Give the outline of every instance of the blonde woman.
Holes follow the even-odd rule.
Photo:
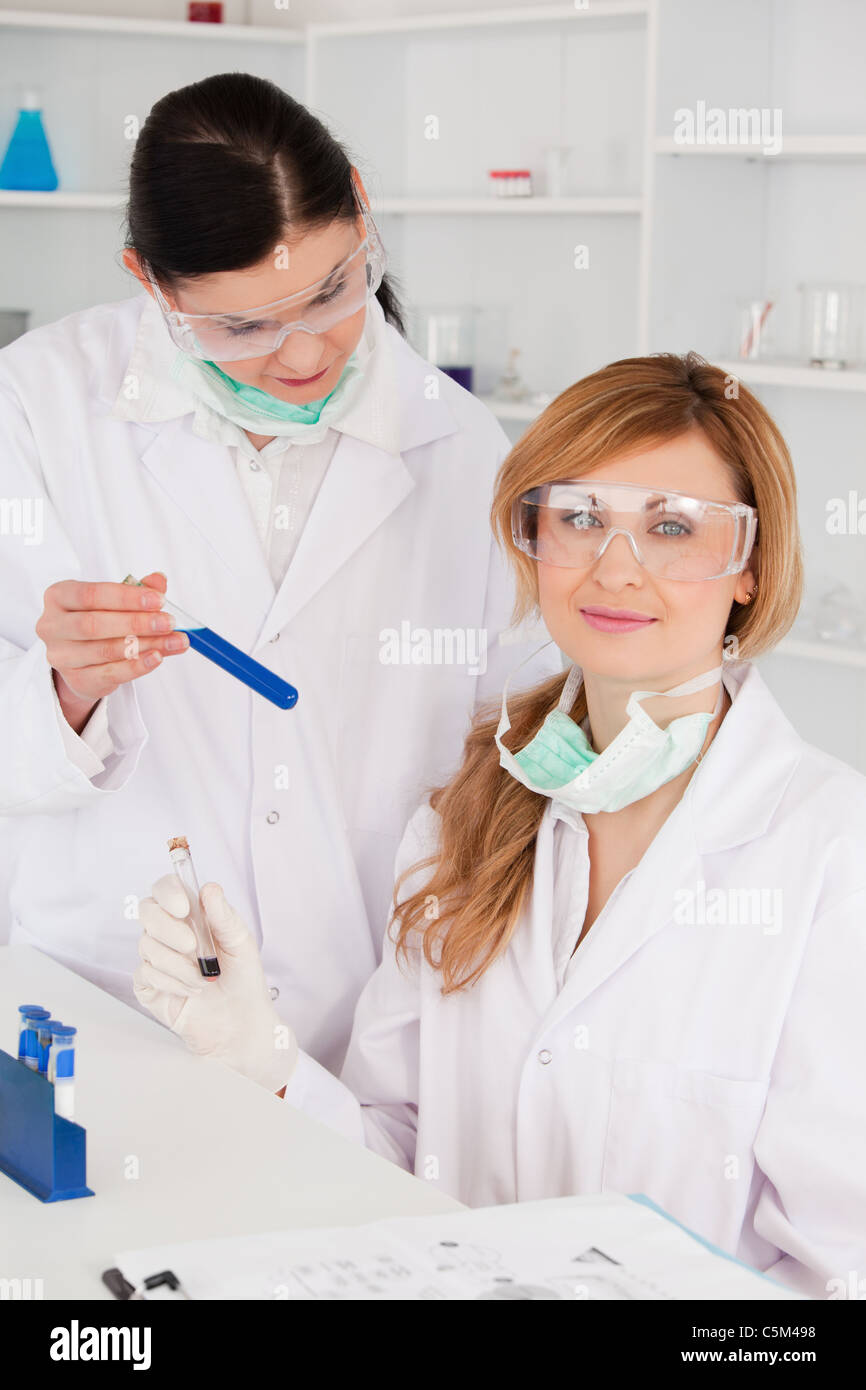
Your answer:
[[[566,390],[525,434],[500,470],[492,520],[518,576],[521,615],[536,607],[571,668],[474,723],[460,772],[414,814],[399,849],[393,913],[381,963],[359,1000],[340,1081],[301,1052],[269,1002],[252,937],[215,884],[203,894],[223,955],[223,976],[213,985],[196,979],[183,890],[163,879],[143,908],[138,998],[200,1051],[237,1058],[237,1036],[247,1039],[249,1073],[303,1107],[472,1206],[575,1193],[643,1192],[704,1237],[751,1265],[821,1297],[828,1280],[866,1262],[866,1057],[861,1004],[866,965],[866,778],[800,737],[750,661],[773,648],[794,620],[803,586],[794,476],[785,442],[763,407],[745,388],[729,400],[723,373],[696,357],[661,356],[618,361]]]

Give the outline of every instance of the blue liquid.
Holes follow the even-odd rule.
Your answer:
[[[293,708],[298,698],[298,690],[207,627],[193,628],[179,628],[177,630],[186,632],[194,649],[279,707],[285,709]]]
[[[465,389],[471,393],[473,389],[473,368],[471,365],[461,366],[454,366],[450,365],[440,367],[440,370],[454,380]]]
[[[49,146],[44,130],[40,111],[27,109],[19,111],[16,125],[0,168],[0,188],[11,190],[27,190],[54,191],[58,186],[58,178],[53,164]]]

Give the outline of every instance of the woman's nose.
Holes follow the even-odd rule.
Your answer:
[[[605,537],[601,547],[601,553],[597,555],[593,567],[596,578],[605,578],[609,583],[642,581],[644,567],[641,561],[637,543],[631,531],[625,528],[615,528]]]
[[[292,375],[303,377],[315,375],[320,370],[323,356],[323,343],[320,336],[296,330],[287,336],[277,350],[275,356],[280,365],[289,369]]]

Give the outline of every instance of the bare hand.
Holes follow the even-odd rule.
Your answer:
[[[45,590],[43,611],[36,625],[36,632],[45,644],[60,704],[69,725],[79,733],[98,700],[112,693],[120,684],[136,679],[157,668],[164,656],[183,651],[190,645],[187,634],[173,631],[174,619],[160,610],[167,583],[165,576],[155,571],[144,578],[144,587],[112,582],[59,581]]]

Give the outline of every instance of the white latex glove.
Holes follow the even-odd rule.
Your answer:
[[[142,933],[139,943],[140,963],[133,978],[135,996],[157,1019],[181,1036],[191,1051],[220,1061],[271,1090],[278,1091],[288,1082],[297,1061],[298,1045],[292,1029],[279,1018],[269,994],[257,947],[241,916],[229,905],[219,884],[207,883],[201,889],[201,903],[214,936],[221,972],[217,978],[202,978],[197,962],[195,933],[186,918],[190,909],[186,894],[176,875],[167,875],[152,886],[153,897],[141,901],[139,911]]]

